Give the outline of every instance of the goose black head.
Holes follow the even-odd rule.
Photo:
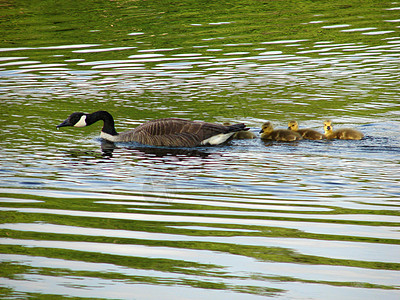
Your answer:
[[[56,127],[58,129],[62,127],[70,126],[79,127],[84,127],[88,125],[86,121],[87,114],[79,112],[74,112],[76,113],[73,113],[63,122]]]

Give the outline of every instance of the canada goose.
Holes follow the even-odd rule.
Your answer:
[[[325,135],[327,139],[342,139],[355,140],[359,140],[363,138],[364,136],[362,132],[353,129],[347,128],[343,128],[333,131],[332,121],[328,120],[324,122],[324,127]]]
[[[57,126],[57,128],[68,126],[83,127],[90,125],[100,120],[104,122],[100,137],[111,142],[136,142],[147,145],[156,146],[181,147],[193,147],[203,145],[216,145],[221,144],[230,139],[235,132],[243,130],[248,130],[244,124],[235,124],[230,126],[175,118],[166,118],[149,121],[139,126],[132,130],[126,131],[119,134],[116,132],[112,115],[106,111],[99,111],[89,114],[78,112],[72,113],[64,122]]]
[[[320,140],[326,137],[323,134],[312,129],[299,129],[298,126],[298,122],[296,121],[290,121],[288,124],[288,129],[296,132],[300,134],[304,139],[315,140]]]
[[[256,138],[256,134],[253,132],[246,130],[240,130],[242,131],[235,132],[233,136],[232,135],[232,139],[252,139]],[[228,126],[232,125],[228,122],[224,122],[223,125]]]
[[[261,139],[273,140],[278,141],[292,141],[301,140],[302,138],[300,134],[294,131],[289,130],[285,129],[280,129],[274,130],[272,125],[271,122],[266,122],[262,125],[262,129],[260,131],[261,135]]]

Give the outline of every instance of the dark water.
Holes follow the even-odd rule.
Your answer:
[[[393,299],[399,299],[400,149],[400,68],[399,3],[387,1],[377,3],[341,2],[234,2],[161,4],[157,1],[106,1],[54,4],[49,1],[5,2],[0,7],[0,35],[0,180],[0,296],[5,299],[47,298],[164,299]],[[225,146],[188,149],[151,148],[130,144],[104,145],[98,137],[101,124],[80,128],[54,128],[73,111],[91,112],[106,109],[115,116],[118,131],[123,131],[153,118],[176,117],[214,122],[244,122],[257,134],[262,123],[269,119],[279,128],[286,128],[288,120],[297,119],[302,127],[310,127],[322,131],[323,120],[332,119],[337,128],[352,127],[366,134],[362,141],[302,141],[295,143],[264,142],[260,140],[235,140]]]

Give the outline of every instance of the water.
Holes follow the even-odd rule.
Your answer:
[[[38,298],[161,299],[231,299],[399,299],[399,212],[400,202],[399,65],[400,47],[398,3],[387,1],[371,4],[351,1],[330,3],[236,2],[207,4],[184,2],[173,6],[155,1],[76,3],[72,8],[67,1],[55,6],[49,1],[1,5],[0,94],[0,163],[0,260],[1,264],[0,295],[4,299]],[[264,142],[260,140],[236,140],[224,146],[189,149],[170,149],[146,147],[130,144],[106,145],[98,138],[100,123],[82,129],[64,128],[56,132],[55,127],[73,111],[93,112],[100,109],[108,110],[116,118],[117,131],[124,131],[153,118],[177,117],[214,122],[245,122],[256,134],[264,120],[270,120],[279,128],[286,128],[288,120],[297,119],[302,127],[310,127],[322,131],[323,120],[332,119],[336,127],[354,127],[366,135],[362,141],[302,141],[295,143]]]

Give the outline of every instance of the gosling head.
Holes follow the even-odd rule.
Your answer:
[[[88,125],[86,121],[87,114],[80,112],[74,112],[63,122],[56,127],[58,129],[62,127],[70,126],[79,127],[84,127]]]
[[[297,131],[298,129],[298,122],[296,121],[290,121],[288,124],[288,129],[293,131]]]
[[[259,133],[264,133],[268,134],[272,132],[273,130],[273,126],[271,122],[266,122],[262,125],[261,129]]]
[[[324,128],[325,134],[332,132],[333,128],[332,123],[330,120],[328,120],[324,122]]]

